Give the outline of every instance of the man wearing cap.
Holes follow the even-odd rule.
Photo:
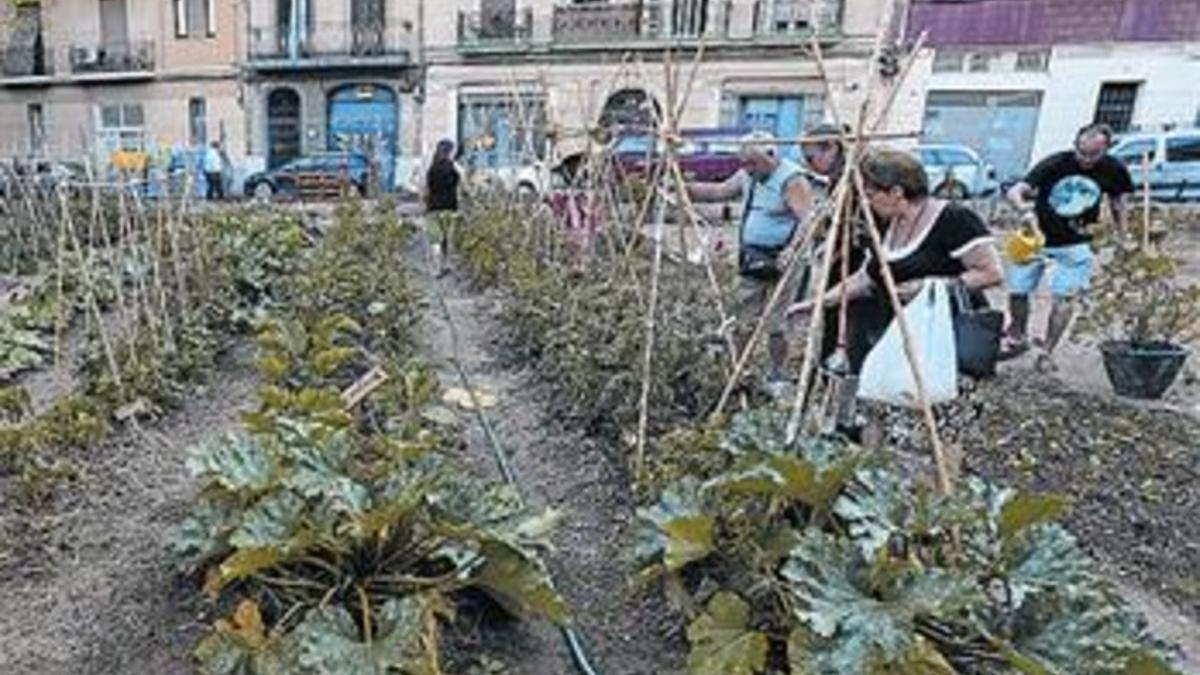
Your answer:
[[[1098,220],[1103,196],[1108,195],[1118,233],[1124,231],[1124,196],[1133,190],[1132,180],[1125,166],[1107,153],[1112,144],[1113,131],[1105,124],[1088,124],[1077,132],[1074,149],[1053,154],[1039,162],[1024,179],[1011,188],[1007,195],[1012,204],[1031,219],[1035,217],[1038,228],[1045,238],[1045,247],[1041,254],[1022,262],[1009,261],[1006,267],[1011,319],[1006,355],[1013,355],[1028,348],[1027,333],[1030,309],[1029,297],[1038,286],[1049,262],[1053,263],[1049,281],[1052,303],[1045,339],[1036,363],[1038,370],[1053,370],[1051,355],[1073,318],[1077,297],[1089,289],[1094,268],[1090,226]]]
[[[802,168],[793,162],[776,156],[773,136],[764,132],[755,132],[741,139],[740,155],[743,168],[724,182],[690,184],[688,188],[690,197],[697,201],[727,201],[740,198],[743,206],[739,231],[737,302],[734,309],[736,341],[740,350],[744,348],[778,283],[783,281],[786,285],[778,301],[768,310],[765,328],[768,336],[769,369],[767,375],[767,391],[773,395],[781,395],[790,380],[785,371],[788,352],[785,308],[799,293],[802,274],[797,270],[784,274],[795,255],[803,237],[804,228],[799,226],[808,219],[812,203],[812,190]]]

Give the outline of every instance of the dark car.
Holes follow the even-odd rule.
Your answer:
[[[681,170],[688,181],[712,182],[724,181],[742,168],[737,140],[749,131],[744,129],[686,129],[681,131],[682,142],[676,150]],[[649,168],[658,165],[663,151],[662,143],[656,141],[654,136],[637,132],[621,134],[614,140],[613,147],[616,169],[622,177],[646,177]]]
[[[362,153],[330,153],[296,158],[276,168],[252,174],[245,179],[244,194],[261,199],[268,199],[278,195],[290,197],[300,197],[300,185],[307,180],[319,183],[337,184],[344,180],[362,195],[366,193],[371,162]]]

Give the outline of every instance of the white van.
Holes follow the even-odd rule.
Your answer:
[[[1135,193],[1140,194],[1148,177],[1152,198],[1159,201],[1200,201],[1200,129],[1194,128],[1159,132],[1140,132],[1123,135],[1119,138],[1111,154],[1128,167],[1135,186]],[[1143,157],[1148,157],[1149,169],[1148,175],[1143,170]]]

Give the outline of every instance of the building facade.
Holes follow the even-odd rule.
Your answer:
[[[5,5],[0,23],[0,154],[5,156],[90,157],[103,161],[120,149],[155,153],[164,149],[197,147],[214,140],[222,141],[234,162],[246,152],[245,123],[237,75],[241,49],[241,19],[234,3],[215,0],[175,0],[161,3],[148,0],[20,0]]]
[[[1200,4],[1194,0],[981,0],[965,3],[912,0],[907,27],[910,38],[924,32],[934,55],[926,100],[923,131],[927,141],[968,144],[996,166],[1000,178],[1018,177],[1037,159],[1071,145],[1077,128],[1094,120],[1110,123],[1117,131],[1188,126],[1200,123]]]
[[[296,156],[329,151],[360,150],[374,159],[388,185],[393,183],[399,167],[415,153],[419,103],[415,93],[421,71],[418,67],[422,2],[402,0],[250,0],[245,68],[250,162],[273,168]]]
[[[874,66],[870,59],[885,3],[878,0],[680,0],[557,3],[553,0],[445,0],[426,26],[423,56],[426,67],[422,148],[427,153],[440,138],[456,139],[464,150],[463,163],[469,167],[501,169],[539,159],[557,163],[585,146],[589,129],[606,122],[650,121],[668,103],[663,64],[668,51],[675,64],[682,64],[680,80],[690,80],[691,63],[702,43],[704,51],[680,119],[683,127],[763,128],[781,137],[795,137],[811,125],[830,118],[826,88],[808,51],[814,34],[824,46],[830,82],[843,119],[854,119]],[[892,131],[916,131],[920,124],[926,63],[915,68],[889,117]]]

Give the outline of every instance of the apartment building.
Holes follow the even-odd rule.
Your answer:
[[[0,156],[94,157],[103,162],[119,149],[155,152],[169,148],[198,147],[211,140],[222,140],[234,161],[246,152],[245,122],[237,76],[243,33],[235,28],[242,24],[235,2],[215,0],[17,0],[0,8]]]
[[[247,50],[244,66],[250,161],[274,168],[294,157],[319,152],[353,150],[365,152],[377,161],[390,185],[398,164],[412,157],[416,149],[416,129],[420,117],[417,90],[420,75],[419,62],[421,11],[442,13],[437,3],[420,0],[249,0]]]
[[[1118,131],[1200,124],[1200,3],[1195,0],[979,0],[968,3],[949,3],[936,0],[912,0],[908,23],[909,36],[927,32],[927,42],[935,52],[925,108],[924,135],[931,142],[963,143],[977,149],[995,166],[1001,178],[1020,176],[1036,159],[1070,145],[1079,126],[1094,121],[1107,122]]]
[[[608,122],[648,122],[667,103],[663,63],[668,50],[676,63],[691,63],[702,43],[705,50],[680,121],[684,127],[756,128],[793,138],[805,128],[830,117],[825,87],[808,49],[814,35],[824,47],[830,80],[844,119],[854,119],[870,74],[878,67],[870,58],[885,3],[880,0],[616,0],[608,2],[537,0],[444,0],[436,13],[428,12],[423,55],[426,68],[422,147],[427,153],[440,138],[456,139],[464,149],[463,163],[473,168],[501,168],[528,161],[530,153],[554,162],[570,155],[586,144],[587,130]],[[917,131],[920,123],[927,61],[915,68],[895,104],[888,131]],[[680,79],[689,80],[690,64]]]

